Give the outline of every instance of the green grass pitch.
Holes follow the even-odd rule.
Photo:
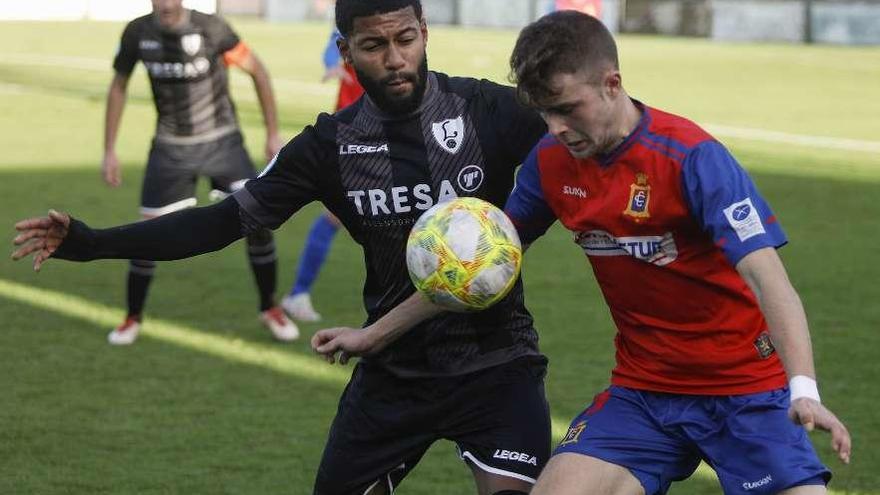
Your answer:
[[[302,325],[307,337],[291,345],[277,345],[257,323],[255,295],[242,244],[222,252],[160,265],[147,308],[146,334],[131,348],[110,348],[104,334],[122,318],[126,264],[118,260],[83,264],[51,262],[35,275],[27,263],[0,262],[0,494],[43,494],[310,493],[325,436],[350,368],[331,368],[311,354],[307,342],[317,325]],[[846,421],[854,437],[853,464],[843,467],[831,455],[826,434],[812,436],[822,456],[835,472],[833,493],[880,494],[880,472],[877,355],[880,344],[880,269],[877,227],[880,216],[880,48],[723,44],[704,40],[622,36],[620,46],[624,82],[631,94],[647,103],[717,128],[758,129],[746,137],[719,131],[772,204],[792,243],[780,251],[809,314],[823,400]],[[104,96],[111,77],[110,62],[123,26],[118,23],[0,23],[0,223],[11,240],[14,220],[43,213],[50,207],[68,210],[98,227],[136,220],[140,178],[154,123],[154,112],[143,68],[134,73],[117,149],[124,164],[124,186],[106,189],[99,177]],[[523,266],[529,304],[536,317],[543,349],[551,361],[547,390],[558,432],[607,382],[613,357],[612,324],[583,255],[563,230],[556,228],[528,252]],[[320,54],[330,26],[322,24],[288,25],[233,19],[234,26],[264,60],[274,77],[283,132],[290,137],[333,103],[334,85],[320,85]],[[432,69],[504,81],[515,31],[469,30],[433,27],[428,50]],[[358,325],[364,317],[359,298],[364,271],[359,250],[344,233],[337,239],[313,295],[328,324]],[[404,494],[473,494],[469,472],[448,442],[439,442],[399,489]],[[289,285],[306,230],[319,208],[313,204],[277,231],[282,287]],[[263,137],[260,114],[249,80],[237,74],[232,87],[251,152],[260,163]],[[677,495],[721,493],[709,472],[704,471],[671,491]]]

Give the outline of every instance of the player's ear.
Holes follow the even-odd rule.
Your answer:
[[[603,86],[608,95],[612,97],[617,97],[622,91],[622,74],[617,70],[608,71],[605,76]]]
[[[428,38],[428,31],[426,17],[425,18],[424,14],[420,20],[420,30],[424,40],[425,44],[427,44]]]
[[[347,38],[340,36],[336,41],[338,51],[346,64],[353,65],[351,56],[351,52],[349,42]]]

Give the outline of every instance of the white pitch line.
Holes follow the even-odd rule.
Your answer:
[[[806,147],[875,153],[880,154],[880,141],[876,141],[796,134],[779,131],[707,123],[702,126],[715,136],[766,142],[788,144]],[[0,56],[0,64],[58,67],[105,72],[109,74],[112,69],[108,60],[87,57],[18,53],[11,53]],[[272,83],[275,88],[295,93],[299,96],[314,96],[331,97],[335,92],[334,85],[301,80],[272,77]],[[250,84],[248,77],[233,71],[233,82],[236,88]],[[256,101],[256,96],[251,95],[239,97],[248,101]]]

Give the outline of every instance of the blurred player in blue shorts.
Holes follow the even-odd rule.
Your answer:
[[[832,447],[848,463],[852,441],[843,423],[820,402],[805,312],[776,251],[788,241],[779,223],[747,174],[724,146],[694,123],[631,99],[623,88],[614,39],[601,22],[585,14],[570,11],[549,14],[522,30],[510,62],[521,100],[540,111],[550,130],[519,170],[515,190],[505,207],[527,246],[558,219],[569,230],[590,261],[616,325],[616,363],[609,386],[572,423],[531,493],[536,494],[662,494],[676,481],[689,477],[703,460],[715,469],[725,494],[822,494],[832,474],[819,460],[806,433],[814,428],[830,431]]]
[[[321,316],[314,308],[311,300],[310,291],[322,267],[341,222],[330,212],[325,210],[314,222],[309,231],[304,248],[300,255],[295,280],[288,295],[284,297],[281,304],[284,309],[292,318],[306,322],[316,322],[321,320]],[[339,79],[340,84],[335,108],[337,112],[347,107],[361,97],[364,91],[357,79],[355,69],[341,58],[337,45],[340,36],[338,30],[334,28],[324,51],[323,60],[325,71],[322,82],[332,79]]]

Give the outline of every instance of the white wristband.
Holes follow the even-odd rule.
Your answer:
[[[818,402],[821,402],[817,387],[817,383],[814,379],[804,375],[796,375],[790,379],[789,383],[790,393],[790,399],[792,402],[802,397],[810,398]]]

